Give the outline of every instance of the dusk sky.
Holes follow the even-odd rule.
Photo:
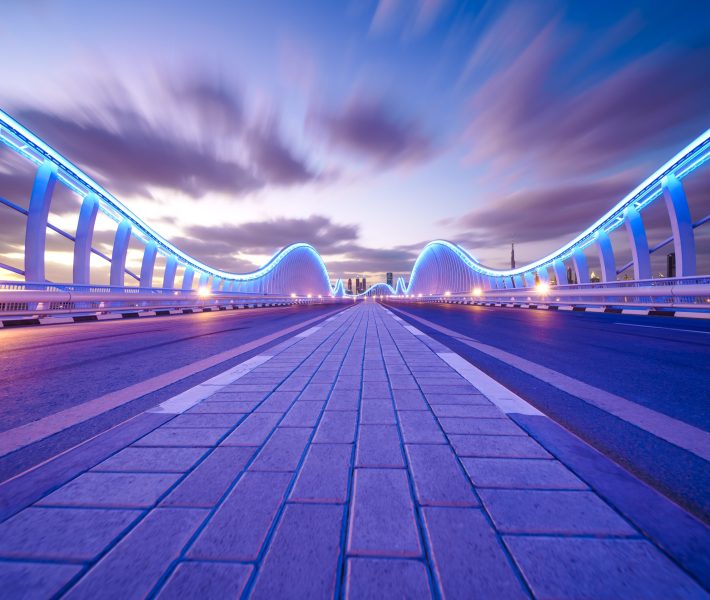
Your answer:
[[[514,240],[519,265],[540,257],[576,235],[710,125],[710,1],[593,2],[397,0],[209,2],[65,2],[5,1],[0,26],[0,107],[91,174],[162,235],[211,266],[241,272],[252,270],[285,244],[304,240],[317,246],[333,276],[406,274],[423,245],[437,237],[458,242],[489,267],[505,267]],[[9,151],[0,150],[0,194],[26,207],[28,187],[10,166]],[[77,208],[58,198],[52,222],[74,229]],[[20,254],[6,226],[0,229],[0,260],[12,264]],[[690,206],[708,213],[710,198]]]

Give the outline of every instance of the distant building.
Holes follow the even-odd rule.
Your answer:
[[[347,289],[348,293],[352,294],[353,291],[352,286],[352,278],[348,278]]]
[[[391,272],[387,272],[386,275],[386,281],[387,285],[392,286],[393,286],[393,273]]]
[[[601,281],[600,277],[593,271],[592,271],[590,275],[590,282],[593,283],[597,283]]]
[[[367,290],[367,286],[366,279],[367,278],[363,277],[362,282],[362,290],[363,292]]]
[[[672,278],[676,277],[676,259],[675,254],[676,253],[672,252],[667,255],[667,270],[666,268],[667,273],[667,277]]]
[[[512,242],[511,245],[511,250],[510,263],[511,269],[515,269],[516,267],[515,257],[514,246],[514,242]]]
[[[572,267],[567,267],[567,283],[570,284],[576,284],[577,282],[576,278],[576,274]]]
[[[356,278],[356,292],[354,293],[358,294],[361,293],[361,288],[360,279],[358,278]]]

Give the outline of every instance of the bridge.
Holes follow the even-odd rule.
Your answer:
[[[256,271],[243,274],[213,268],[172,244],[76,165],[8,115],[0,111],[1,171],[30,166],[35,172],[26,198],[0,196],[2,220],[16,224],[22,259],[0,263],[0,381],[0,587],[5,597],[312,598],[354,597],[459,598],[705,598],[710,588],[710,423],[708,416],[710,281],[706,222],[697,188],[710,155],[710,129],[678,153],[585,230],[551,254],[519,268],[491,269],[455,243],[436,239],[422,249],[407,280],[376,284],[361,294],[349,295],[313,246],[293,240]],[[72,243],[71,281],[49,281],[47,241],[52,237]],[[76,200],[75,230],[51,220],[53,201],[67,193]],[[643,217],[663,204],[668,230],[652,243]],[[113,224],[110,254],[95,242],[98,215]],[[652,276],[662,250],[673,258],[664,277]],[[126,257],[140,246],[140,270],[132,271]]]

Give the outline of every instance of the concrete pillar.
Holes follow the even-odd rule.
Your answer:
[[[73,265],[73,283],[76,284],[86,285],[90,284],[90,263],[93,233],[99,206],[99,201],[95,194],[91,193],[84,197],[81,207],[75,237]]]
[[[537,273],[540,280],[542,282],[548,283],[549,281],[549,273],[547,267],[541,267],[537,269]]]
[[[601,280],[604,282],[611,282],[616,281],[616,270],[613,250],[609,236],[604,230],[600,230],[597,234],[596,241],[601,267]]]
[[[212,281],[211,290],[214,291],[219,291],[222,281],[222,279],[218,277],[214,277]]]
[[[190,291],[192,288],[195,273],[194,268],[188,266],[185,270],[183,277],[182,286],[182,291]]]
[[[149,242],[145,248],[141,267],[139,287],[142,288],[151,288],[156,257],[157,255],[157,244],[154,242]]]
[[[514,283],[516,288],[521,288],[525,287],[523,280],[521,275],[517,275],[512,279],[514,279]]]
[[[124,282],[125,266],[128,247],[132,230],[132,226],[128,220],[123,220],[118,226],[114,239],[112,254],[110,274],[110,286],[124,287]]]
[[[46,231],[52,195],[57,177],[57,170],[54,164],[46,161],[37,170],[31,195],[27,220],[26,224],[24,266],[26,281],[44,283],[46,279],[45,274],[45,261]]]
[[[178,262],[176,256],[170,255],[167,259],[164,273],[163,284],[163,289],[171,289],[174,287],[174,283]]]
[[[558,259],[553,261],[553,268],[557,281],[557,285],[567,285],[567,279],[565,266],[563,261]]]
[[[530,288],[534,287],[535,283],[535,280],[534,273],[529,271],[524,274],[525,283],[526,287]]]
[[[625,224],[632,252],[634,271],[634,278],[637,280],[643,280],[651,278],[650,254],[645,229],[640,215],[634,207],[630,205],[625,212]]]
[[[586,256],[581,248],[576,248],[573,252],[572,256],[578,284],[589,283],[589,270]]]
[[[207,273],[201,273],[200,276],[198,285],[198,289],[200,289],[207,288],[209,283],[210,277]]]
[[[663,177],[662,184],[665,203],[669,216],[672,230],[676,265],[676,277],[696,276],[696,255],[692,221],[688,204],[682,184],[673,174]]]

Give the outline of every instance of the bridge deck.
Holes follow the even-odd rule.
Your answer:
[[[450,351],[425,336],[415,335],[382,306],[366,302],[343,312],[257,358],[217,379],[164,404],[165,423],[0,524],[0,587],[10,598],[32,582],[31,593],[40,598],[68,591],[69,598],[116,597],[204,598],[245,596],[258,598],[395,597],[616,597],[673,598],[703,596],[701,588],[642,534],[437,354]]]

